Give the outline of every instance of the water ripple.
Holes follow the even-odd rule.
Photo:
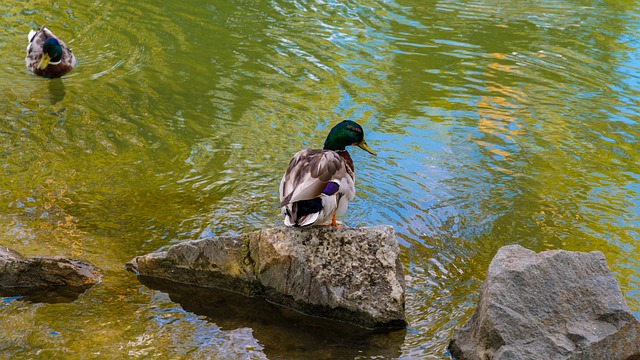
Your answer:
[[[321,147],[327,132],[338,121],[349,118],[363,124],[367,141],[379,154],[373,158],[356,147],[351,151],[356,167],[357,195],[343,219],[350,227],[387,223],[396,228],[407,278],[407,314],[410,324],[402,345],[402,357],[448,358],[445,348],[452,331],[470,315],[489,262],[501,245],[516,243],[535,249],[603,250],[634,312],[640,309],[637,251],[640,206],[638,129],[640,69],[639,12],[633,5],[606,3],[585,6],[560,0],[537,3],[465,1],[274,1],[224,1],[55,4],[48,8],[32,8],[11,0],[0,5],[3,21],[0,48],[5,60],[0,88],[1,198],[7,211],[1,213],[0,239],[23,252],[79,255],[107,269],[104,285],[69,305],[70,319],[43,305],[37,314],[14,300],[0,309],[12,323],[32,324],[20,330],[37,338],[39,349],[89,347],[109,358],[126,354],[174,357],[213,344],[228,343],[213,356],[235,356],[248,345],[261,357],[279,343],[257,343],[250,331],[221,330],[122,275],[120,265],[136,255],[196,237],[238,233],[281,224],[277,207],[277,185],[290,157],[302,147]],[[25,33],[45,21],[72,46],[79,59],[77,70],[54,82],[29,75],[23,65]],[[119,334],[127,342],[87,343],[65,333],[64,341],[38,338],[41,327],[64,333],[58,321],[75,323],[85,332]],[[13,332],[0,340],[17,342],[24,357],[34,357],[30,346]],[[143,334],[163,328],[155,338]]]

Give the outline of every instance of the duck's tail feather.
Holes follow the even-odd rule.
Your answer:
[[[299,201],[283,207],[283,212],[285,217],[284,221],[286,226],[306,226],[314,224],[318,220],[320,213],[323,209],[322,201],[319,197],[314,199]]]
[[[37,33],[37,31],[31,30],[30,31],[28,35],[28,40],[30,44]]]

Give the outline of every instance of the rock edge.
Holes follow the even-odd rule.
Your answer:
[[[19,254],[5,247],[0,246],[0,289],[33,288],[40,288],[61,286],[74,287],[83,287],[100,282],[101,276],[100,272],[92,265],[84,261],[57,256],[46,257],[40,256],[24,258]]]
[[[405,284],[403,271],[399,256],[400,252],[392,226],[374,226],[376,227],[335,229],[327,227],[265,229],[237,236],[222,236],[184,242],[173,246],[164,251],[136,257],[128,265],[141,276],[153,277],[210,288],[222,288],[238,292],[248,296],[259,296],[277,304],[289,307],[306,314],[344,321],[368,328],[397,328],[406,326],[405,309]]]

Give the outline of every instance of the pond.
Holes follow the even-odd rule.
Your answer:
[[[490,260],[501,246],[517,243],[536,251],[555,249],[603,252],[635,316],[640,317],[640,7],[632,1],[595,2],[556,0],[542,2],[418,0],[121,1],[4,1],[0,4],[2,75],[0,82],[0,243],[25,255],[63,255],[87,260],[102,269],[103,280],[73,301],[33,301],[18,297],[0,297],[0,357],[21,359],[114,358],[286,359],[291,358],[449,358],[445,348],[454,328],[463,324],[472,312]],[[405,331],[371,335],[320,321],[312,322],[272,305],[218,293],[181,297],[144,285],[123,266],[134,257],[184,241],[214,235],[237,234],[282,224],[277,206],[279,181],[292,154],[305,147],[321,147],[328,130],[343,118],[360,122],[376,158],[357,148],[350,150],[355,162],[357,194],[343,220],[348,226],[392,225],[397,232],[407,283],[406,308],[409,325]],[[30,75],[23,65],[28,31],[44,23],[70,45],[78,59],[78,68],[61,79],[49,80]]]

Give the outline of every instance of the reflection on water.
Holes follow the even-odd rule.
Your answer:
[[[263,300],[250,298],[220,289],[207,289],[156,279],[140,277],[140,281],[148,287],[168,293],[171,301],[179,304],[185,310],[206,317],[207,321],[215,323],[221,330],[230,331],[245,328],[252,329],[251,334],[263,347],[262,351],[269,359],[302,359],[333,358],[348,359],[360,356],[373,357],[395,358],[401,355],[400,348],[404,340],[405,330],[389,332],[367,330],[338,322],[309,317],[289,309],[269,303]]]
[[[48,80],[49,100],[51,105],[54,105],[59,102],[64,100],[66,93],[65,87],[62,79],[58,78],[54,79]]]
[[[351,357],[447,358],[445,348],[452,331],[469,317],[491,258],[502,245],[518,243],[534,250],[559,249],[604,252],[635,314],[640,314],[640,232],[640,129],[640,80],[639,7],[631,3],[588,3],[557,0],[534,3],[459,1],[213,1],[96,2],[55,4],[49,7],[10,0],[0,3],[3,20],[0,47],[4,67],[0,88],[0,243],[27,255],[65,255],[87,259],[106,272],[102,283],[68,303],[46,304],[11,299],[0,303],[0,327],[10,329],[0,335],[2,355],[30,358],[62,351],[65,355],[120,357],[274,357],[297,353],[295,338],[319,357],[341,353]],[[273,319],[247,321],[240,310],[234,316],[212,315],[206,305],[190,307],[188,298],[156,292],[129,278],[121,266],[134,257],[187,239],[243,232],[281,224],[277,208],[277,185],[289,159],[301,147],[320,147],[329,128],[342,119],[358,120],[366,130],[366,137],[379,156],[373,159],[354,148],[358,193],[343,221],[352,226],[392,224],[397,232],[407,277],[407,332],[385,340],[363,336],[326,336],[333,342],[326,346],[308,331],[295,332],[297,319],[272,328],[261,325]],[[31,76],[23,66],[27,31],[45,22],[73,48],[79,64],[70,75],[51,81]],[[266,308],[276,318],[290,318],[280,309]],[[242,326],[231,330],[226,324],[234,319]],[[91,340],[76,334],[93,333]],[[380,346],[388,340],[389,352]]]
[[[12,298],[35,303],[46,303],[50,304],[63,303],[69,303],[74,301],[83,293],[93,285],[89,285],[87,286],[66,286],[44,287],[40,288],[36,287],[24,288],[6,288],[0,289],[0,297],[14,297]]]

